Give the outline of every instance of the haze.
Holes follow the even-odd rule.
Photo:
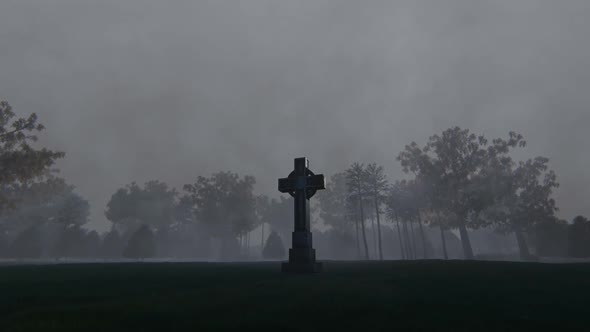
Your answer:
[[[577,214],[590,214],[586,204],[590,195],[588,126],[590,122],[590,1],[511,0],[497,1],[317,1],[254,0],[250,1],[143,1],[5,0],[0,4],[0,73],[0,99],[8,100],[20,116],[36,111],[47,128],[42,143],[68,154],[58,165],[62,175],[90,200],[93,211],[90,226],[103,231],[109,227],[103,213],[105,204],[116,189],[132,181],[163,180],[177,187],[221,169],[253,175],[258,179],[257,192],[275,195],[277,178],[288,175],[294,157],[308,156],[314,170],[328,175],[344,169],[354,161],[383,163],[391,179],[404,177],[395,157],[410,141],[425,142],[427,137],[456,124],[492,138],[516,131],[524,135],[529,143],[525,157],[547,155],[562,184],[556,194],[561,217],[570,220]]]

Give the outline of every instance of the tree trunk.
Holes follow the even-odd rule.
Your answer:
[[[429,258],[428,257],[426,242],[426,238],[423,227],[420,215],[418,213],[418,218],[419,228],[421,235],[422,242],[423,248],[423,258],[425,259]]]
[[[242,233],[239,233],[238,236],[238,241],[240,253],[240,255],[243,251],[243,243],[242,239],[243,237]]]
[[[396,221],[398,238],[400,246],[400,251],[402,259],[404,260],[406,259],[406,255],[404,249],[400,226],[398,217],[397,216],[397,212],[395,217]]]
[[[439,224],[441,236],[442,246],[444,258],[446,260],[448,260],[448,256],[446,242],[444,231],[442,225]]]
[[[405,249],[408,259],[413,259],[413,255],[414,256],[412,252],[411,247],[409,235],[407,224],[407,221],[403,221],[403,227],[405,243]]]
[[[463,223],[459,227],[460,234],[462,246],[464,254],[464,259],[468,260],[472,260],[474,258],[473,251],[471,245],[466,227]],[[465,219],[460,220],[463,222],[464,220]]]
[[[246,254],[249,255],[250,249],[250,232],[251,234],[250,230],[247,234],[246,242],[247,244],[247,250]]]
[[[261,253],[264,249],[264,223],[262,223],[261,228]]]
[[[379,205],[378,200],[376,195],[375,198],[375,210],[377,222],[378,243],[379,255],[379,260],[383,260],[382,240],[381,231],[380,220]]]
[[[368,260],[370,259],[370,255],[369,254],[367,238],[366,233],[365,221],[363,220],[361,220],[361,230],[363,239],[363,243],[365,251],[365,259]]]
[[[356,236],[357,258],[358,259],[360,259],[361,255],[360,243],[359,232],[359,223],[358,218],[355,222]]]
[[[365,252],[365,259],[367,260],[371,259],[370,258],[368,247],[367,239],[366,235],[365,224],[364,220],[362,220],[361,225],[361,229],[362,233],[363,241]]]
[[[513,233],[515,233],[517,241],[519,248],[520,256],[521,260],[529,260],[531,257],[526,239],[523,232],[521,231],[516,231]]]
[[[365,253],[365,259],[368,260],[370,259],[367,240],[366,233],[363,202],[361,191],[360,183],[358,183],[357,192],[359,199],[360,210],[361,224],[360,223]]]
[[[373,245],[374,255],[377,256],[378,254],[377,237],[375,223],[375,219],[376,218],[372,217],[371,218],[373,241],[374,242]]]
[[[413,224],[413,222],[410,222],[410,228],[411,232],[412,240],[413,256],[414,259],[417,259],[417,250],[415,238],[415,234]]]

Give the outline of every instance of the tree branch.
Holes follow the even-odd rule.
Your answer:
[[[23,131],[27,129],[26,125],[25,127],[18,128],[14,130],[4,133],[0,134],[0,138],[2,138],[8,135],[16,133]]]

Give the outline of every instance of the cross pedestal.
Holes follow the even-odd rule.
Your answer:
[[[322,264],[316,261],[315,249],[313,249],[310,222],[310,208],[309,199],[319,190],[325,189],[325,179],[323,175],[315,175],[309,168],[309,164],[307,158],[296,158],[294,164],[294,169],[287,178],[279,179],[278,185],[280,193],[289,193],[294,199],[294,231],[292,234],[292,247],[289,251],[289,261],[282,264],[282,272],[310,273],[321,272]]]

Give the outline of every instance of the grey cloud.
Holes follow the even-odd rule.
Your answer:
[[[158,178],[179,186],[200,175],[223,169],[256,175],[260,192],[275,193],[276,178],[287,174],[294,156],[308,155],[315,170],[330,174],[356,160],[384,163],[391,177],[402,177],[394,156],[410,141],[424,142],[428,136],[456,124],[493,137],[504,135],[511,129],[523,133],[530,143],[522,158],[539,154],[550,157],[562,184],[557,194],[563,218],[589,213],[586,206],[590,192],[587,126],[590,122],[590,51],[588,42],[590,9],[589,1],[510,0],[494,1],[279,1],[263,0],[241,1],[89,1],[60,0],[36,1],[11,0],[0,3],[0,73],[0,96],[10,101],[18,113],[38,112],[48,129],[44,137],[50,146],[68,152],[67,159],[60,163],[63,173],[93,204],[93,227],[104,229],[103,208],[111,193],[124,183]]]

